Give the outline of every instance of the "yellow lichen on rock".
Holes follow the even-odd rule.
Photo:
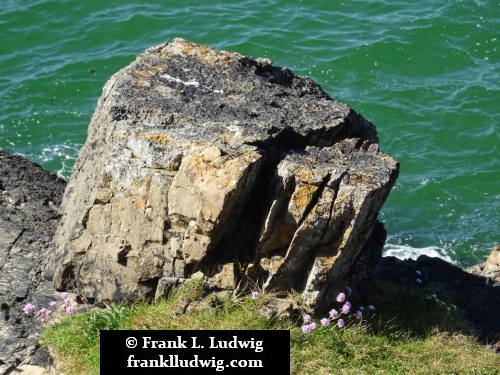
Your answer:
[[[167,144],[171,142],[171,137],[167,134],[162,134],[144,133],[140,133],[139,136],[140,138],[147,139],[153,141],[162,143]]]

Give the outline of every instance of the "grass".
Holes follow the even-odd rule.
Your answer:
[[[99,374],[99,330],[127,329],[168,330],[199,330],[204,329],[243,330],[266,330],[281,329],[290,330],[291,374],[300,374],[500,374],[500,355],[494,353],[476,340],[470,327],[457,311],[449,310],[450,302],[444,293],[430,289],[406,290],[389,284],[379,283],[367,284],[353,302],[353,307],[375,305],[376,309],[371,315],[366,308],[362,322],[351,319],[343,330],[333,324],[325,328],[319,324],[320,319],[328,315],[326,311],[313,318],[318,324],[318,328],[306,335],[301,331],[302,320],[301,316],[267,320],[258,311],[273,296],[264,294],[255,300],[245,297],[235,299],[211,297],[203,300],[203,286],[199,281],[181,286],[166,298],[153,303],[140,303],[128,306],[121,304],[68,317],[41,332],[40,343],[49,347],[55,359],[58,370],[66,374]],[[339,308],[338,303],[333,301],[331,307]],[[433,294],[437,294],[435,299],[428,298]],[[190,307],[186,313],[185,308],[189,303]]]

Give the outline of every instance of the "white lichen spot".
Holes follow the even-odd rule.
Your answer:
[[[196,81],[183,81],[177,78],[171,76],[167,74],[166,74],[159,76],[162,78],[164,78],[170,81],[183,84],[183,85],[188,86],[200,87],[200,83]]]

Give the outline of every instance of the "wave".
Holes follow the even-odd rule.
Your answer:
[[[406,245],[386,244],[383,251],[383,256],[393,256],[403,260],[407,259],[411,259],[415,260],[421,255],[425,255],[431,257],[435,257],[440,258],[452,264],[457,264],[449,255],[451,250],[446,250],[436,246],[432,246],[420,248],[417,248]]]

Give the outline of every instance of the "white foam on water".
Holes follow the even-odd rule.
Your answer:
[[[386,244],[383,250],[383,256],[393,256],[403,260],[407,259],[411,259],[415,260],[421,255],[425,255],[431,257],[435,257],[440,258],[452,264],[457,264],[449,255],[449,250],[445,250],[436,246],[431,246],[427,247],[419,248],[412,247],[408,245]]]
[[[56,145],[47,146],[42,148],[33,160],[43,166],[47,164],[56,162],[60,166],[53,166],[55,170],[52,170],[59,176],[68,179],[71,173],[72,167],[78,155],[78,152],[81,146],[68,140],[63,143]]]

